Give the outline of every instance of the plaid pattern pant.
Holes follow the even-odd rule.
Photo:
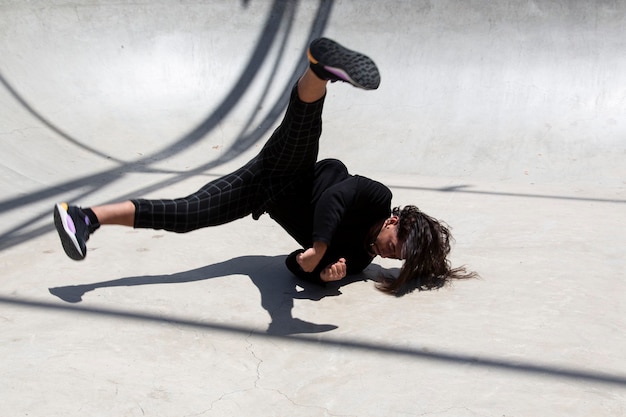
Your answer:
[[[312,177],[318,154],[322,123],[321,117],[324,98],[312,103],[304,103],[297,96],[297,85],[292,91],[289,104],[283,120],[258,155],[236,171],[210,182],[194,193],[184,198],[151,200],[141,199],[131,200],[136,207],[134,228],[162,229],[174,232],[183,233],[205,227],[223,224],[242,218],[250,214],[256,219],[264,212],[269,204],[294,192],[300,182]]]

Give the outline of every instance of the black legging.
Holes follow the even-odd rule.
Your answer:
[[[134,228],[162,229],[182,233],[205,227],[223,224],[252,214],[256,220],[266,209],[270,203],[292,191],[297,183],[312,177],[318,153],[322,124],[321,116],[324,102],[324,97],[313,103],[305,103],[298,98],[296,85],[292,91],[289,104],[282,123],[274,132],[259,154],[238,170],[208,183],[196,192],[184,198],[151,200],[141,199],[131,200],[136,207]]]

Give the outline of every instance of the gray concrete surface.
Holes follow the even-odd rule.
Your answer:
[[[626,222],[626,120],[626,4],[615,1],[281,1],[129,2],[0,0],[0,266],[0,415],[5,416],[508,416],[626,416]],[[112,227],[93,235],[85,262],[67,260],[52,227],[51,206],[60,199],[88,205],[138,196],[171,197],[183,195],[246,161],[262,144],[281,117],[287,92],[304,66],[303,55],[308,40],[323,34],[366,52],[380,64],[383,80],[380,90],[365,93],[340,84],[329,87],[321,155],[339,157],[354,171],[388,183],[398,204],[414,203],[451,224],[456,240],[452,261],[479,271],[482,279],[395,299],[375,291],[374,280],[382,270],[398,268],[397,262],[378,261],[350,283],[318,290],[293,279],[281,264],[296,243],[266,217],[180,235]]]

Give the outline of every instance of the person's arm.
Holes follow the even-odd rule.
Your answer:
[[[324,278],[319,279],[332,280],[337,280],[340,272],[344,277],[343,269],[347,270],[345,257],[343,263],[338,265],[339,259],[326,260],[330,264],[320,265],[335,232],[346,216],[370,216],[374,219],[387,216],[390,212],[391,192],[387,187],[380,183],[364,177],[352,176],[341,182],[330,187],[323,192],[314,209],[313,240],[313,246],[296,255],[296,263],[304,273],[312,273],[317,275],[324,271]],[[362,242],[354,242],[359,245]],[[331,266],[335,266],[334,271]]]
[[[320,285],[325,285],[325,283],[322,279],[320,275],[321,270],[314,270],[310,272],[304,271],[300,266],[297,261],[297,256],[303,253],[305,249],[298,249],[290,254],[286,259],[285,263],[288,269],[297,277],[306,281]]]
[[[306,281],[320,285],[324,285],[328,282],[337,281],[343,278],[347,275],[347,267],[345,258],[340,258],[337,262],[323,267],[316,267],[313,271],[309,272],[304,271],[297,262],[297,257],[305,251],[303,249],[299,249],[290,254],[285,261],[287,268],[296,276]]]
[[[312,247],[307,249],[303,252],[297,255],[296,259],[300,267],[306,272],[311,272],[315,270],[319,263],[322,259],[327,250],[328,246],[325,242],[319,241],[315,241]]]
[[[347,274],[347,267],[345,258],[340,258],[338,261],[330,265],[329,265],[320,272],[320,277],[322,281],[327,282],[338,281],[344,278]]]

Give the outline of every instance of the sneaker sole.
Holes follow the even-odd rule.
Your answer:
[[[352,51],[329,39],[322,38],[312,42],[307,52],[309,60],[316,65],[320,65],[327,71],[341,79],[357,87],[368,90],[373,90],[378,88],[380,84],[380,73],[375,63],[368,57],[358,52]]]
[[[68,257],[74,260],[83,260],[86,254],[83,253],[73,231],[71,229],[68,224],[68,218],[70,218],[67,212],[67,204],[65,203],[55,204],[54,213],[54,223],[62,244],[64,250]]]

